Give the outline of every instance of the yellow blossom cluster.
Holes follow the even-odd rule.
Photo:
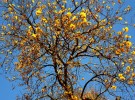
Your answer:
[[[125,52],[126,54],[131,47],[132,46],[132,42],[128,40],[129,41],[124,41],[118,45],[121,46],[115,50],[115,54],[118,55],[119,55]],[[129,62],[131,63],[131,58]]]
[[[105,10],[109,12],[112,6],[106,5],[107,1],[103,1],[103,7],[99,5],[100,6],[96,8],[92,8],[91,12],[86,6],[84,9],[82,4],[82,9],[77,8],[77,10],[72,8],[66,8],[65,4],[67,3],[67,0],[60,1],[60,5],[56,2],[50,2],[45,5],[40,2],[34,0],[30,0],[32,4],[25,6],[33,8],[32,13],[33,17],[26,14],[19,15],[16,10],[14,5],[9,5],[8,9],[9,15],[4,15],[4,18],[11,18],[11,23],[7,25],[1,25],[2,30],[7,34],[12,41],[11,42],[14,46],[18,46],[18,47],[21,52],[19,56],[20,57],[18,63],[16,63],[16,69],[24,71],[30,69],[32,72],[34,67],[38,69],[39,65],[42,66],[42,62],[39,61],[42,53],[45,57],[43,61],[49,63],[53,63],[59,66],[56,69],[58,76],[63,87],[61,88],[66,88],[64,93],[62,94],[67,96],[70,95],[70,100],[79,100],[79,96],[75,94],[73,95],[71,91],[71,85],[69,88],[65,87],[68,82],[66,83],[64,78],[68,77],[69,79],[73,76],[70,72],[70,68],[74,69],[78,66],[82,68],[87,65],[87,64],[82,63],[82,57],[84,60],[86,55],[92,59],[88,63],[88,65],[94,65],[95,68],[89,66],[92,71],[96,73],[95,70],[98,64],[94,64],[92,63],[96,63],[91,61],[95,58],[100,61],[106,59],[110,62],[112,58],[119,58],[121,62],[113,62],[116,69],[115,63],[122,65],[120,72],[116,78],[108,75],[104,81],[107,85],[106,89],[107,88],[114,90],[118,89],[115,85],[116,82],[121,81],[125,82],[128,84],[133,85],[135,76],[134,70],[132,67],[133,61],[134,63],[134,58],[132,58],[135,54],[135,50],[130,53],[130,49],[133,49],[132,46],[133,43],[129,40],[132,37],[124,33],[129,31],[129,27],[124,27],[121,31],[115,32],[114,27],[112,23],[114,23],[109,14],[105,18],[100,12],[105,11],[101,9],[105,6]],[[114,19],[121,21],[124,19],[122,16],[116,16]],[[73,1],[75,7],[79,7],[79,3],[73,0],[71,0],[71,4]],[[67,77],[64,71],[65,65],[67,67]],[[81,81],[85,82],[86,79],[82,76],[80,78]],[[77,78],[73,78],[73,83],[77,84]],[[100,67],[98,72],[104,72],[104,76],[105,75],[109,74],[105,71],[100,71]],[[91,0],[89,3],[94,4],[95,0]],[[125,56],[129,51],[131,56]],[[45,92],[47,91],[44,88],[40,91]],[[24,29],[24,32],[22,32],[18,29]],[[12,51],[8,51],[9,54],[13,54]],[[106,68],[104,62],[102,67]],[[33,6],[36,2],[35,9]],[[48,57],[49,54],[53,57]],[[87,67],[86,70],[90,70]],[[30,74],[27,71],[26,74]],[[127,24],[129,23],[125,22],[127,26]],[[16,36],[13,38],[10,37]],[[6,34],[2,34],[3,36]],[[21,7],[18,8],[21,9]]]
[[[126,79],[121,72],[120,74],[118,74],[119,79],[122,81],[124,81]]]

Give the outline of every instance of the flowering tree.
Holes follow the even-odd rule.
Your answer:
[[[97,93],[93,93],[93,95],[96,94],[92,99],[97,100],[105,97],[102,95],[121,96],[122,92],[126,95],[130,94],[132,99],[132,89],[134,85],[135,75],[134,67],[135,55],[135,51],[130,40],[131,36],[127,35],[128,30],[128,25],[126,23],[122,26],[123,21],[123,17],[130,12],[131,8],[130,6],[123,6],[124,2],[120,1],[110,0],[46,0],[4,0],[1,3],[1,7],[3,11],[1,15],[2,19],[0,38],[1,42],[0,45],[1,45],[0,49],[2,57],[1,58],[1,67],[6,69],[7,72],[13,72],[16,76],[12,78],[16,81],[16,80],[21,78],[23,85],[27,86],[26,92],[22,97],[22,99],[31,100],[40,100],[44,99],[59,100],[82,100],[90,99],[85,95],[90,94],[87,92],[94,88]],[[123,27],[122,29],[116,30],[116,26],[120,25]],[[78,90],[80,92],[76,94]],[[122,98],[126,98],[123,95]]]

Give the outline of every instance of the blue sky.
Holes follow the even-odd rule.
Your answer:
[[[13,90],[12,89],[13,84],[12,86],[13,83],[9,82],[5,77],[4,74],[0,74],[0,100],[15,100],[16,99],[16,95],[22,93],[20,92],[24,90],[19,89],[15,88],[17,89]],[[129,31],[128,35],[129,33],[132,37],[131,41],[134,43],[135,43],[135,28],[131,27],[129,27]],[[126,5],[130,5],[131,7],[135,7],[135,1],[135,0],[127,0],[126,3]],[[130,15],[127,16],[126,19],[129,20],[131,19],[132,18],[130,17],[135,18],[135,15],[130,14]],[[132,12],[133,13],[134,11],[134,14],[135,14],[135,8],[134,8]],[[117,30],[120,30],[122,28],[118,27]],[[132,20],[135,22],[135,19]]]
[[[10,82],[6,79],[5,78],[3,75],[0,75],[0,99],[7,100],[15,100],[16,94],[18,93],[17,90],[12,90],[12,83]]]

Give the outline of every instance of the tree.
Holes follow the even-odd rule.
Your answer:
[[[131,95],[129,99],[132,99],[133,91],[135,76],[134,66],[135,62],[135,50],[130,40],[131,36],[127,35],[128,30],[128,24],[126,23],[123,24],[124,17],[131,11],[131,7],[129,5],[125,7],[123,2],[119,0],[118,1],[112,0],[67,0],[69,1],[63,0],[4,0],[1,3],[1,7],[3,11],[1,15],[2,19],[1,30],[0,38],[1,37],[0,49],[2,57],[1,58],[1,67],[7,69],[7,72],[13,72],[16,76],[12,79],[16,81],[21,78],[22,85],[27,87],[26,92],[22,97],[23,100],[44,100],[48,99],[55,100],[79,100],[83,99],[83,100],[91,99],[90,96],[86,99],[85,94],[87,94],[94,88],[96,95],[92,99],[97,100],[100,98],[104,98],[104,95],[117,97],[118,96],[122,96],[121,98],[125,98],[126,95]],[[119,26],[124,28],[117,30],[116,27]],[[94,83],[97,86],[93,87]],[[80,91],[77,95],[77,91]],[[124,96],[121,95],[125,94]]]

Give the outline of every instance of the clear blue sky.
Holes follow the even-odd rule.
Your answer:
[[[15,100],[16,96],[16,95],[22,93],[20,92],[24,90],[18,89],[12,90],[12,83],[7,80],[6,79],[4,75],[0,74],[0,100]],[[128,35],[129,33],[132,37],[132,42],[135,43],[135,29],[133,27],[129,27],[129,31]],[[132,6],[134,9],[134,11],[133,11],[135,15],[135,0],[126,0],[127,3],[125,4]],[[135,16],[131,15],[127,16],[127,18],[128,20],[132,18],[130,17],[134,18],[133,21],[135,22]],[[118,27],[117,30],[120,30]]]
[[[3,75],[0,75],[0,100],[16,100],[16,94],[17,96],[19,92],[20,95],[20,91],[18,89],[12,90],[12,83],[10,82],[6,79],[5,78]],[[21,90],[21,89],[20,88],[20,90]]]

